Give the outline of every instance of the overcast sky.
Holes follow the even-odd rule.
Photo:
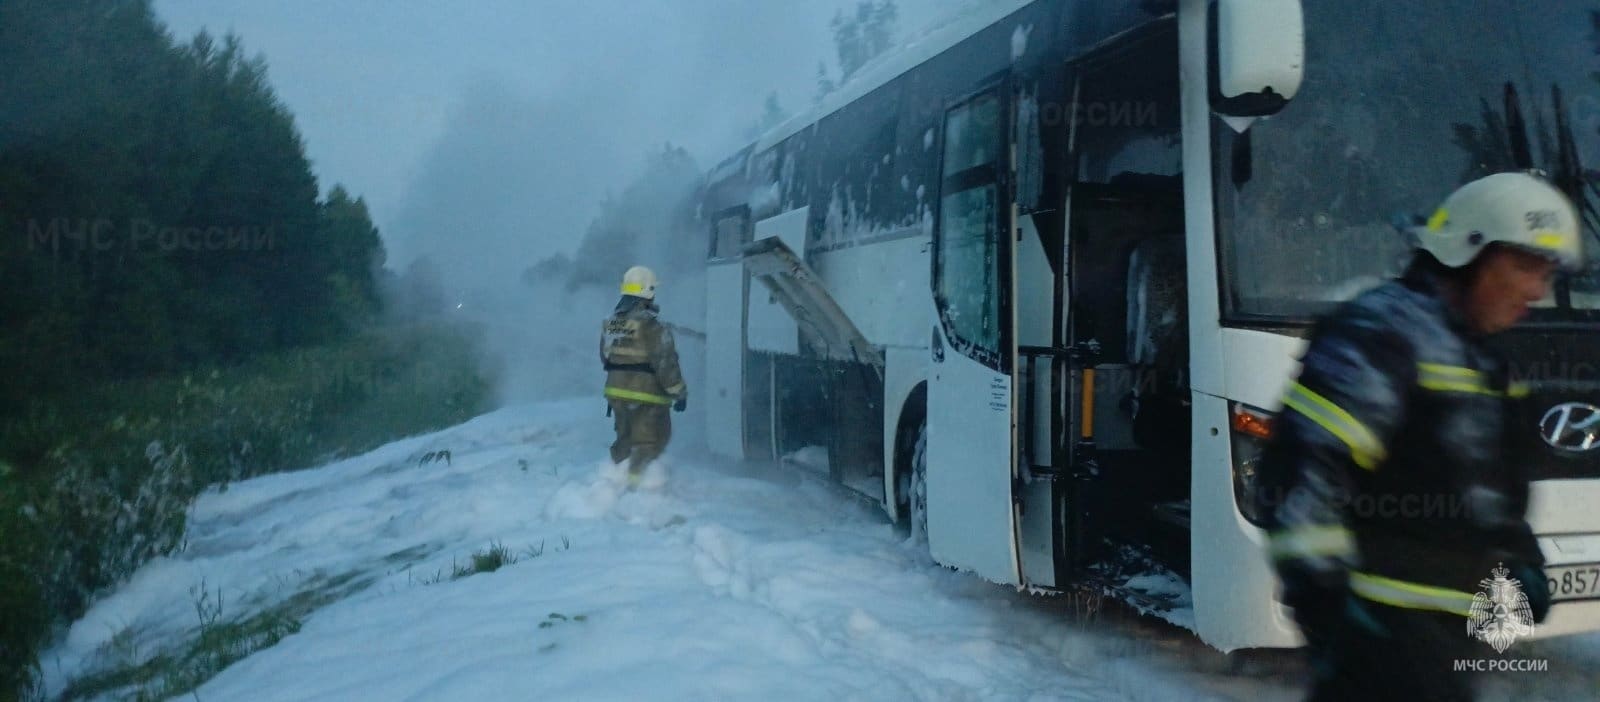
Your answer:
[[[818,61],[826,59],[835,74],[829,18],[854,0],[432,0],[156,0],[157,13],[181,39],[202,29],[240,35],[249,54],[265,54],[275,91],[294,114],[323,190],[338,182],[366,198],[390,248],[390,266],[402,266],[420,252],[471,249],[482,273],[501,278],[557,251],[571,252],[606,191],[618,191],[641,167],[646,153],[666,142],[685,146],[706,169],[742,143],[772,89],[791,113],[810,104]],[[965,0],[899,0],[901,37],[943,8]]]

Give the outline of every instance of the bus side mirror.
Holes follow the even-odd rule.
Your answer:
[[[1225,117],[1260,117],[1277,113],[1296,95],[1304,78],[1305,38],[1303,10],[1300,0],[1217,0],[1210,8],[1209,54],[1210,58],[1210,102],[1212,110]]]

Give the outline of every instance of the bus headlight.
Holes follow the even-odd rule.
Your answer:
[[[1233,484],[1236,504],[1240,512],[1248,521],[1257,526],[1263,526],[1263,515],[1257,511],[1257,491],[1259,484],[1258,468],[1262,452],[1272,434],[1274,417],[1273,413],[1238,402],[1233,402],[1230,411],[1230,429]]]

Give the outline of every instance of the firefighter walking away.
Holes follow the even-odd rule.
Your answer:
[[[681,371],[672,333],[658,318],[659,309],[654,302],[657,285],[656,275],[648,268],[636,265],[625,273],[621,287],[622,295],[613,313],[603,324],[600,346],[601,359],[607,375],[604,392],[614,424],[616,439],[609,450],[613,463],[626,464],[629,487],[639,485],[645,469],[663,453],[671,437],[671,421],[668,408],[682,413],[687,406],[687,390]]]
[[[1571,201],[1539,176],[1504,172],[1461,186],[1425,223],[1410,230],[1416,249],[1404,275],[1346,303],[1315,326],[1297,380],[1289,385],[1275,433],[1262,458],[1263,489],[1256,505],[1267,516],[1270,554],[1282,582],[1281,600],[1290,607],[1309,647],[1313,700],[1460,700],[1473,698],[1472,672],[1454,672],[1455,661],[1497,653],[1474,635],[1474,599],[1484,580],[1498,574],[1519,582],[1521,596],[1506,613],[1527,631],[1551,609],[1541,551],[1525,517],[1529,492],[1526,462],[1512,447],[1508,415],[1519,394],[1506,363],[1485,341],[1513,326],[1548,294],[1557,269],[1581,270],[1580,223]]]

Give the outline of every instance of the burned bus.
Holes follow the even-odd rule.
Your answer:
[[[1430,208],[1460,184],[1495,171],[1540,167],[1581,205],[1587,238],[1596,236],[1597,162],[1600,158],[1599,5],[1563,0],[1530,8],[1505,0],[1475,3],[1263,0],[1009,0],[976,7],[870,64],[816,105],[727,159],[709,173],[699,210],[706,227],[707,438],[713,451],[730,457],[802,462],[880,503],[888,516],[923,536],[934,560],[1000,583],[1046,591],[1090,583],[1191,628],[1218,649],[1299,644],[1263,548],[1265,537],[1251,506],[1257,456],[1316,315],[1399,272],[1410,251],[1394,217]],[[1531,393],[1517,412],[1536,474],[1531,520],[1545,553],[1557,604],[1541,635],[1596,629],[1600,615],[1600,463],[1600,274],[1593,270],[1559,280],[1555,294],[1502,342]]]

